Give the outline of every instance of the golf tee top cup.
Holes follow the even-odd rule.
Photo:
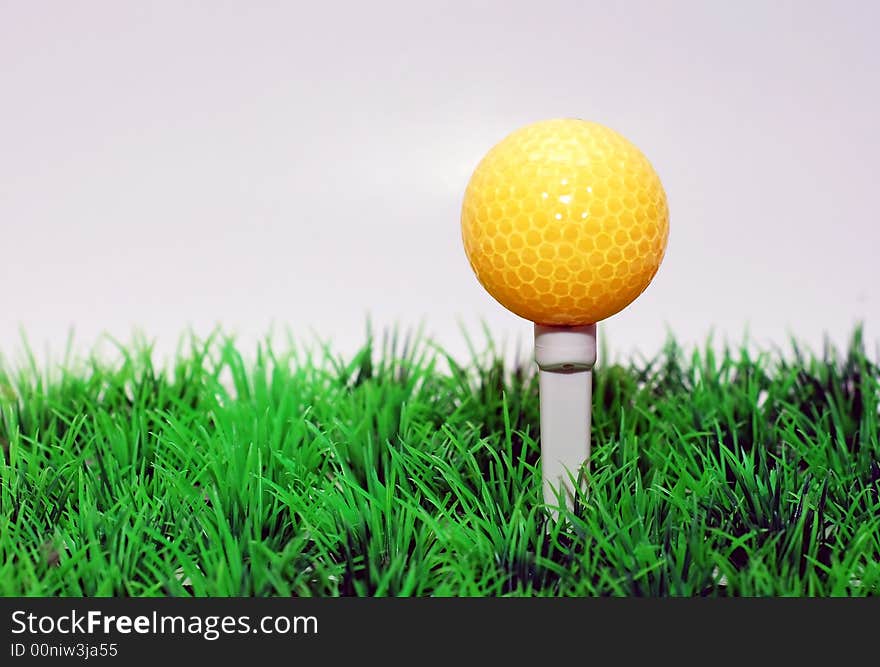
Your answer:
[[[482,286],[509,311],[541,325],[574,326],[595,323],[622,310],[644,291],[658,270],[666,248],[668,233],[668,209],[665,193],[656,172],[639,149],[618,133],[597,123],[574,119],[554,119],[531,124],[513,132],[490,150],[475,169],[465,192],[461,220],[463,241],[468,260]]]

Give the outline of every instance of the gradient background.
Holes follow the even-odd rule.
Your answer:
[[[376,326],[425,324],[426,331],[458,355],[465,349],[459,323],[476,330],[483,318],[499,338],[529,343],[531,325],[504,311],[479,287],[468,266],[460,242],[459,211],[466,180],[482,155],[509,131],[534,120],[562,116],[587,117],[615,128],[642,148],[663,178],[671,206],[671,234],[666,260],[653,284],[639,300],[600,328],[613,355],[656,350],[670,328],[686,343],[700,342],[713,329],[717,339],[739,341],[747,330],[759,344],[784,343],[789,332],[816,346],[825,331],[842,343],[856,320],[865,320],[870,341],[878,338],[878,154],[880,150],[880,53],[876,41],[880,4],[872,2],[347,2],[0,2],[0,351],[18,352],[22,326],[39,354],[61,348],[71,327],[84,347],[106,332],[125,339],[138,327],[171,352],[187,325],[204,334],[219,322],[250,342],[275,325],[306,339],[316,333],[347,353],[363,340],[367,313]]]

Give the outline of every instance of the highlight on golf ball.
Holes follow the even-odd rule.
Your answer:
[[[461,220],[464,246],[469,261],[481,285],[506,308],[523,318],[545,325],[572,326],[596,323],[622,310],[647,288],[660,266],[668,240],[668,207],[665,193],[656,171],[639,149],[620,134],[597,123],[576,119],[554,119],[531,124],[513,132],[490,150],[475,169],[465,192]]]

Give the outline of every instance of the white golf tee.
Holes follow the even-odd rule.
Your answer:
[[[596,358],[596,324],[571,327],[548,326],[535,324],[535,359],[539,369],[541,456],[544,501],[549,505],[557,507],[560,491],[569,509],[574,508],[575,492],[572,481],[583,484],[582,468],[589,464],[590,448],[592,385],[592,371]]]

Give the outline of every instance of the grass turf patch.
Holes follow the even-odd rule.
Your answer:
[[[247,363],[234,341],[218,334],[204,341],[190,339],[171,366],[157,369],[149,345],[121,346],[118,361],[70,360],[57,369],[0,367],[0,595],[257,595],[510,595],[514,596],[651,595],[875,595],[880,593],[880,446],[878,442],[879,369],[856,331],[846,352],[827,347],[820,356],[794,345],[785,354],[707,347],[687,353],[671,340],[655,358],[598,366],[594,375],[593,457],[589,493],[576,513],[554,520],[541,503],[537,379],[531,363],[506,365],[490,347],[463,366],[420,337],[371,340],[351,359],[263,343]]]

